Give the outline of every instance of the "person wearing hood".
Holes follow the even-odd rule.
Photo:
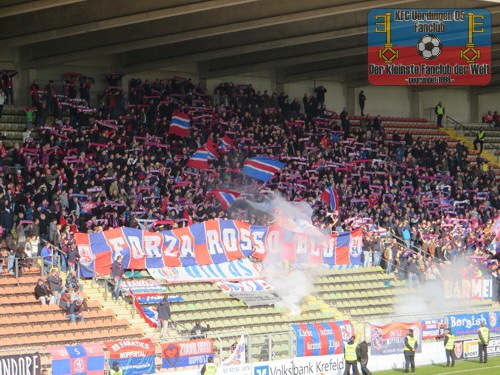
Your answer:
[[[409,329],[408,333],[405,338],[404,343],[405,370],[405,374],[409,372],[409,368],[411,365],[412,372],[415,372],[415,353],[418,347],[418,340],[414,337],[414,333],[413,329]]]
[[[160,337],[161,339],[165,339],[167,338],[168,328],[169,321],[171,317],[170,304],[169,306],[168,296],[169,295],[165,294],[164,298],[160,301],[157,307],[158,318],[161,322],[161,332]]]

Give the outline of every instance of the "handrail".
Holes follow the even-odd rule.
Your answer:
[[[449,116],[446,116],[447,121],[451,121],[454,125],[454,129],[462,131],[463,134],[467,137],[474,138],[475,136],[474,132],[466,127],[458,121]],[[488,145],[492,147],[494,151],[492,155],[496,157],[496,161],[499,162],[500,154],[500,146],[499,148],[496,144],[489,142],[484,142],[485,145]]]

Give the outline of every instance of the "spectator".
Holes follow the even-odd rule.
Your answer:
[[[2,118],[3,108],[6,101],[6,96],[2,89],[0,87],[0,118]]]
[[[116,301],[120,295],[122,278],[124,273],[124,270],[122,262],[123,257],[119,255],[115,260],[112,265],[111,268],[111,272],[112,278],[114,282],[113,293],[114,300]]]
[[[361,112],[361,116],[364,116],[364,109],[365,107],[366,97],[363,90],[361,90],[359,94],[359,98],[358,99],[359,105]]]
[[[49,270],[54,266],[53,259],[53,252],[52,245],[49,244],[51,243],[46,242],[44,246],[42,248],[41,254],[42,262],[44,270],[44,273],[49,273]]]
[[[201,321],[197,320],[191,331],[191,340],[201,339],[206,337],[205,332],[209,331],[210,330],[210,326],[207,322],[205,327],[201,326]]]
[[[477,150],[477,146],[479,143],[479,155],[481,155],[483,151],[484,141],[485,141],[486,131],[483,129],[480,130],[476,132],[476,138],[473,143],[474,145],[474,150]]]
[[[161,329],[160,338],[165,340],[166,338],[167,340],[168,330],[169,321],[171,318],[171,314],[170,307],[167,294],[165,294],[164,298],[161,300],[157,307],[158,319],[161,323]]]
[[[39,278],[36,286],[34,291],[36,299],[40,301],[43,304],[53,304],[55,303],[55,299],[52,293],[48,287],[46,285],[43,278]]]
[[[435,113],[437,117],[437,125],[440,129],[442,126],[442,120],[445,114],[445,109],[441,101],[436,105],[435,109]]]
[[[50,272],[49,276],[47,278],[49,288],[51,291],[53,295],[55,304],[59,305],[61,297],[61,294],[63,290],[62,280],[60,276],[59,271],[56,269],[52,269]]]
[[[63,311],[67,312],[70,307],[72,302],[71,293],[70,289],[65,289],[65,290],[60,299],[59,306]]]
[[[84,309],[82,300],[78,299],[71,303],[71,304],[67,312],[67,318],[69,318],[70,319],[72,323],[76,323],[77,319],[79,319],[81,323],[85,321],[83,311]]]
[[[66,279],[66,283],[65,284],[66,288],[72,291],[78,289],[82,290],[83,289],[83,285],[79,283],[78,277],[76,272],[75,270],[71,270]]]

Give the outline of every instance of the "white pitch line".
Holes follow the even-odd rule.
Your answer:
[[[469,369],[455,371],[442,373],[434,374],[437,375],[441,375],[454,374],[461,373],[478,371],[487,369],[496,368],[500,367],[500,365],[496,365],[494,366],[490,366],[481,368]]]

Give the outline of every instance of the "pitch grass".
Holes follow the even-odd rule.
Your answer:
[[[439,364],[416,367],[415,375],[439,375],[443,374],[470,375],[491,375],[500,374],[500,357],[496,357],[494,358],[488,358],[488,362],[486,364],[478,363],[478,359],[456,361],[454,367],[446,367],[446,364]],[[405,369],[398,369],[394,370],[390,370],[373,373],[377,375],[394,375],[403,373]]]

